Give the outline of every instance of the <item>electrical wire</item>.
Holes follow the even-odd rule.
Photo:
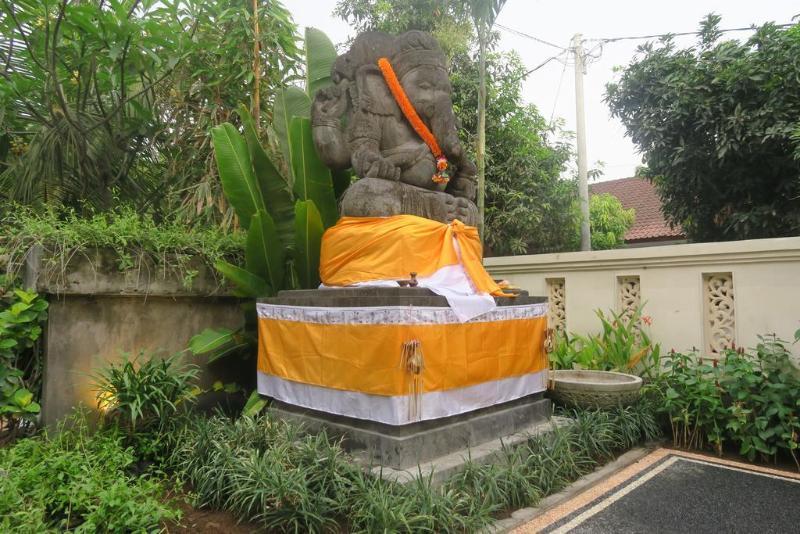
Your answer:
[[[599,41],[605,43],[628,40],[639,40],[671,37],[678,36],[700,35],[704,32],[698,31],[691,32],[682,32],[655,34],[638,36],[629,36],[605,38],[592,38],[584,39],[584,41]],[[717,30],[718,33],[722,33],[757,30],[759,28],[755,26],[751,26],[747,27],[733,28]],[[787,23],[773,26],[776,28],[785,28],[795,26],[795,23]]]
[[[541,63],[535,67],[527,71],[512,81],[517,81],[525,78],[532,73],[538,70],[554,60],[562,61],[559,58],[564,55],[572,52],[566,48],[562,53],[550,57],[545,60]],[[563,62],[565,65],[566,67],[566,62]]]
[[[565,74],[567,66],[567,62],[563,62],[563,67],[559,81],[549,121],[548,125],[552,126],[556,108],[560,95],[561,89]]]
[[[494,26],[501,29],[525,38],[527,38],[535,41],[558,49],[563,51],[568,49],[558,45],[545,40],[511,28],[505,26],[497,23],[495,23]]]

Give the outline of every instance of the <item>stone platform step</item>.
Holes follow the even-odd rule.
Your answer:
[[[289,290],[279,291],[276,297],[259,299],[258,302],[277,305],[327,307],[361,307],[404,306],[447,307],[448,303],[444,297],[437,295],[427,288],[414,287],[365,287],[295,290]],[[494,297],[499,306],[535,304],[547,301],[547,297],[530,296],[527,291],[520,291],[516,297]]]
[[[367,463],[397,470],[415,469],[419,465],[471,447],[476,447],[501,437],[509,437],[529,430],[534,426],[549,420],[552,410],[551,401],[543,397],[543,393],[538,393],[523,398],[459,415],[398,426],[351,418],[305,409],[274,400],[270,411],[278,418],[301,424],[310,431],[317,432],[323,429],[333,438],[343,438],[343,447]]]
[[[504,462],[504,452],[524,444],[532,437],[550,433],[560,427],[570,425],[571,419],[555,416],[546,421],[535,422],[510,435],[500,437],[473,447],[465,448],[433,459],[408,469],[398,469],[382,466],[370,466],[369,459],[364,456],[355,455],[357,461],[363,465],[369,467],[372,473],[385,479],[403,484],[411,483],[421,477],[425,480],[430,479],[432,486],[437,487],[441,485],[450,478],[463,471],[469,462],[481,465]]]

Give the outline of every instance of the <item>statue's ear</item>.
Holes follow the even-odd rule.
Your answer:
[[[377,65],[363,65],[356,71],[356,85],[358,93],[358,109],[380,115],[392,115],[397,111],[398,107],[391,93],[388,88],[381,72]]]

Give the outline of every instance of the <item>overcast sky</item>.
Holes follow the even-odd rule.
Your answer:
[[[585,39],[696,31],[702,18],[711,11],[722,15],[721,28],[737,28],[766,22],[787,23],[800,12],[800,3],[796,0],[673,0],[660,2],[624,0],[585,1],[569,0],[508,0],[497,21],[501,25],[567,48],[574,33],[582,33]],[[605,84],[615,79],[614,67],[627,65],[634,56],[636,47],[644,41],[624,41],[608,44],[594,51],[601,56],[589,65],[584,83],[588,150],[590,169],[598,160],[605,163],[604,180],[631,176],[641,159],[634,146],[624,135],[624,130],[620,123],[610,117],[607,106],[602,102]],[[564,118],[568,130],[575,130],[574,66],[552,61],[529,76],[524,85],[523,95],[526,101],[535,104],[546,119],[552,116]],[[337,44],[346,40],[354,32],[347,24],[332,15],[336,0],[285,0],[285,4],[301,27],[310,26],[321,29]],[[552,56],[559,54],[560,50],[501,29],[500,47],[504,50],[516,50],[528,68],[533,68]],[[675,38],[679,44],[691,45],[696,37]],[[750,34],[745,32],[727,34],[740,38]],[[587,48],[593,48],[597,42],[587,42]]]

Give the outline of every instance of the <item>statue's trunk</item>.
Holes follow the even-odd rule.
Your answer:
[[[431,121],[431,129],[446,157],[452,162],[459,162],[463,156],[463,149],[459,139],[457,130],[455,126],[456,122],[455,116],[452,109],[452,103],[449,99],[442,99],[438,102]]]

